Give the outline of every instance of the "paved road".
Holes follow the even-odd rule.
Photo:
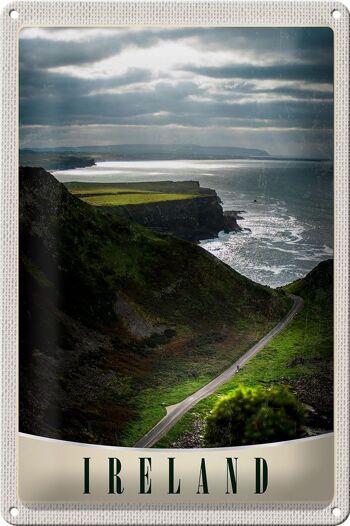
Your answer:
[[[300,310],[304,303],[301,297],[290,295],[294,302],[292,307],[286,316],[268,333],[263,338],[247,351],[244,355],[221,374],[209,383],[179,403],[166,408],[167,414],[143,437],[136,443],[134,447],[151,447],[163,437],[187,411],[197,404],[201,400],[207,397],[213,393],[223,384],[236,374],[237,370],[237,364],[240,368],[245,364],[255,355],[261,350],[278,334],[288,325]]]

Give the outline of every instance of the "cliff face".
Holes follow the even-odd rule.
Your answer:
[[[216,237],[220,231],[237,231],[241,230],[234,216],[232,215],[228,216],[224,214],[218,196],[214,194],[187,199],[134,205],[129,205],[114,207],[102,207],[106,210],[112,211],[120,217],[124,217],[159,232],[169,232],[185,240],[194,241]]]
[[[223,211],[220,199],[215,190],[208,188],[201,187],[198,181],[147,181],[149,182],[103,183],[69,182],[64,184],[72,194],[89,204],[97,207],[101,210],[113,213],[118,218],[135,222],[157,232],[167,232],[186,240],[196,242],[200,240],[216,237],[220,231],[230,232],[242,230],[237,223],[238,213],[234,211]],[[135,201],[135,195],[141,199]]]

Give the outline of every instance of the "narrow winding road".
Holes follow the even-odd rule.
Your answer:
[[[241,367],[244,365],[261,350],[278,334],[290,323],[302,307],[304,302],[302,298],[294,295],[289,295],[293,300],[293,306],[285,317],[268,333],[225,371],[209,383],[179,403],[166,408],[167,414],[143,437],[133,446],[142,448],[151,447],[163,437],[180,419],[185,413],[200,401],[213,393],[223,384],[235,375],[237,371],[237,366]]]

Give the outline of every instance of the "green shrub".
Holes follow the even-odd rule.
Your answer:
[[[249,388],[240,386],[232,392],[218,401],[206,421],[205,432],[205,444],[210,447],[222,447],[266,443],[298,438],[303,437],[303,426],[305,418],[305,409],[298,401],[295,396],[286,386],[276,386],[269,388],[259,387]]]

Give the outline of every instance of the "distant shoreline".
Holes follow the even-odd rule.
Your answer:
[[[62,153],[43,157],[43,152],[38,152],[38,155],[32,153],[29,157],[20,153],[20,166],[25,167],[40,167],[53,172],[79,169],[86,168],[107,162],[113,162],[117,163],[128,162],[135,162],[190,161],[201,161],[205,162],[212,161],[261,161],[284,162],[308,162],[333,163],[333,159],[290,158],[274,157],[246,157],[242,156],[232,157],[202,158],[134,158],[98,159],[94,157],[80,156],[69,156],[65,157]]]
[[[50,148],[23,148],[19,150],[20,166],[42,167],[47,170],[63,170],[88,167],[101,162],[172,161],[228,161],[232,160],[275,161],[331,162],[331,158],[309,158],[305,157],[295,158],[287,156],[272,154],[262,149],[233,146],[207,146],[192,144],[118,144],[100,146],[96,145],[75,147],[69,146]]]

